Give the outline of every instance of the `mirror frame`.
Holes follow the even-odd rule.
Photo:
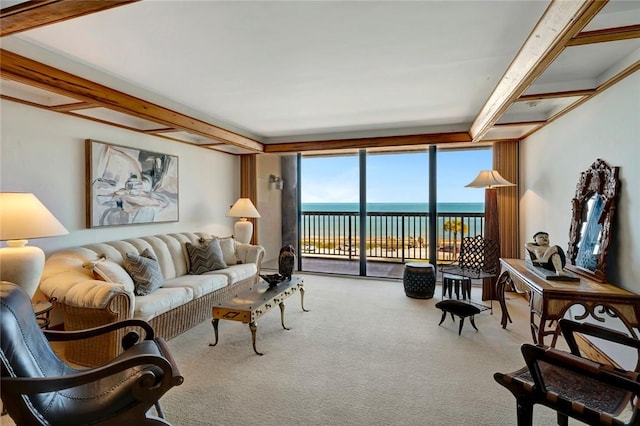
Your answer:
[[[569,244],[566,268],[574,272],[599,282],[606,282],[606,274],[607,256],[618,195],[620,190],[619,167],[611,167],[603,160],[597,159],[590,168],[581,173],[576,189],[575,196],[572,200],[572,213]],[[580,233],[583,221],[584,210],[590,197],[597,193],[603,198],[603,208],[598,221],[602,226],[601,235],[601,248],[596,267],[593,271],[576,265],[575,261],[578,254],[578,247],[581,237]]]

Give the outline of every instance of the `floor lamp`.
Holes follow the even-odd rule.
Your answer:
[[[485,188],[485,224],[484,237],[495,241],[500,248],[499,215],[497,197],[497,187],[516,186],[505,179],[495,170],[482,170],[474,180],[464,187],[477,188]],[[492,283],[495,279],[484,279],[483,285],[482,300],[496,299],[492,289]]]
[[[239,198],[229,211],[227,216],[240,218],[241,219],[234,224],[234,236],[238,242],[247,244],[250,242],[253,232],[253,226],[252,222],[248,221],[247,218],[260,218],[261,216],[249,198]]]
[[[38,288],[45,261],[45,254],[40,248],[33,246],[27,246],[28,239],[48,237],[68,234],[67,230],[39,200],[32,193],[0,193],[0,240],[7,241],[7,247],[0,249],[0,279],[12,282],[22,287],[31,299]]]

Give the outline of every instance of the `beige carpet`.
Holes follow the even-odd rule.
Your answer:
[[[306,291],[305,306],[310,312],[301,312],[299,296],[295,295],[287,301],[285,319],[290,331],[281,329],[278,309],[258,320],[258,350],[264,352],[265,356],[257,356],[252,349],[249,329],[246,324],[220,321],[220,342],[215,348],[207,345],[213,341],[213,329],[208,321],[169,342],[185,377],[185,384],[173,389],[162,399],[167,420],[177,425],[495,425],[516,425],[515,400],[509,392],[494,381],[492,376],[495,371],[512,371],[524,365],[519,350],[520,343],[531,340],[526,302],[517,296],[508,301],[514,322],[504,331],[500,325],[500,307],[494,302],[494,315],[484,312],[476,317],[477,333],[467,322],[460,337],[457,333],[458,325],[449,318],[439,327],[441,312],[433,306],[441,299],[439,285],[434,299],[420,300],[405,297],[402,282],[352,278],[338,278],[307,274],[304,279]],[[544,407],[535,407],[534,425],[555,425],[555,413]],[[479,289],[474,289],[474,298],[479,298]]]

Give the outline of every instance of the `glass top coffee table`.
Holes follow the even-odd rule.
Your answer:
[[[212,307],[212,322],[216,341],[209,346],[215,346],[218,342],[218,324],[221,319],[248,323],[251,333],[254,352],[259,355],[264,355],[256,350],[256,343],[257,319],[276,306],[280,307],[282,328],[289,330],[284,323],[284,300],[296,293],[300,292],[301,307],[304,312],[309,312],[304,307],[304,293],[303,280],[296,276],[270,287],[268,283],[262,281],[230,298]]]

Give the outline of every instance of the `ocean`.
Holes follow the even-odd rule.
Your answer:
[[[420,212],[429,212],[429,203],[367,203],[367,211],[372,212],[407,212],[411,213]],[[314,211],[321,212],[359,212],[359,203],[302,203],[302,212]],[[457,202],[455,203],[437,203],[437,209],[438,213],[484,213],[484,202],[465,203]]]

